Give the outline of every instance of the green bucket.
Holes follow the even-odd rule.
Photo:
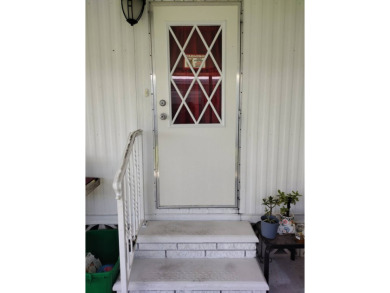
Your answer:
[[[112,293],[112,287],[116,280],[119,273],[119,252],[118,229],[113,229],[111,230],[92,230],[86,232],[86,253],[90,252],[101,261],[102,265],[113,264],[114,266],[111,271],[98,273],[86,273],[86,293]]]

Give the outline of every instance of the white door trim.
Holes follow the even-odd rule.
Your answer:
[[[155,71],[154,48],[152,24],[153,19],[151,11],[151,6],[191,6],[195,5],[200,6],[218,5],[225,6],[230,6],[235,5],[239,7],[238,12],[241,16],[242,7],[241,2],[213,2],[149,2],[149,30],[150,34],[151,56],[152,71],[151,80],[153,92],[153,136],[154,158],[154,193],[156,205],[156,210],[165,210],[164,215],[167,212],[175,210],[179,211],[179,215],[183,213],[178,210],[183,210],[190,209],[194,211],[196,210],[200,212],[200,214],[207,214],[207,210],[214,211],[219,210],[226,214],[238,214],[240,195],[240,147],[241,103],[241,81],[242,83],[241,73],[242,59],[241,61],[242,49],[241,43],[242,41],[242,36],[241,17],[239,14],[238,30],[239,34],[238,39],[238,62],[236,70],[236,101],[237,105],[236,130],[236,137],[235,141],[236,145],[235,158],[236,173],[235,180],[235,202],[234,206],[214,206],[210,207],[204,206],[182,206],[178,207],[174,206],[161,206],[158,188],[159,184],[159,173],[158,150],[157,104]],[[182,128],[186,126],[178,126]]]

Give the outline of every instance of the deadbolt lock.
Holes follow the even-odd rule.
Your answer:
[[[162,120],[166,120],[167,118],[167,114],[163,113],[160,114],[160,119]]]
[[[159,101],[160,106],[165,106],[166,105],[166,101],[162,99],[162,100]]]

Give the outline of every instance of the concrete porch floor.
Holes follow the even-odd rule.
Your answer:
[[[270,264],[269,284],[270,289],[269,293],[304,293],[304,267],[305,259],[304,257],[296,256],[295,261],[290,261],[290,254],[277,254],[271,253],[272,262]],[[262,263],[261,265],[262,269],[263,269]]]

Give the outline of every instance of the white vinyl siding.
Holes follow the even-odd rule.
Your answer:
[[[240,214],[253,220],[262,212],[261,199],[282,189],[286,191],[297,190],[304,195],[304,0],[243,0],[242,79],[241,182]],[[147,91],[152,92],[151,79],[149,28],[147,8],[138,24],[132,27],[124,20],[119,2],[110,0],[86,0],[86,175],[100,177],[101,185],[92,193],[86,197],[86,222],[116,222],[116,203],[112,185],[113,178],[118,167],[129,132],[141,127],[144,131],[144,189],[146,200],[146,216],[178,214],[190,214],[190,210],[155,210],[155,202],[153,172],[153,125],[152,96]],[[304,213],[304,200],[301,200],[292,211],[296,213]],[[204,211],[215,215],[223,213],[223,209],[211,209]]]

